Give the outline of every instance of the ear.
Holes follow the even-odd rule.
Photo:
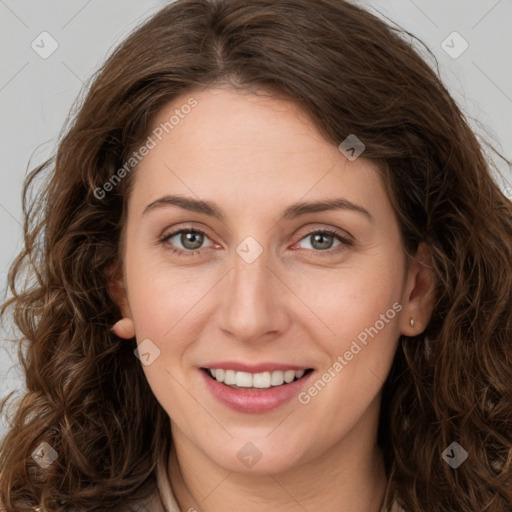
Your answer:
[[[132,319],[131,311],[128,302],[126,285],[124,278],[123,271],[116,262],[107,268],[106,273],[108,287],[111,297],[117,305],[123,317]]]
[[[416,336],[425,330],[430,320],[435,301],[435,276],[433,270],[431,253],[427,245],[423,242],[419,244],[418,249],[415,255],[410,257],[402,301],[403,309],[400,322],[401,334],[408,336]],[[414,325],[411,326],[410,319],[414,319]]]
[[[122,317],[121,319],[117,321],[111,329],[118,337],[125,339],[132,339],[135,335],[135,330],[130,309],[128,304],[126,286],[124,279],[123,273],[117,264],[113,264],[106,270],[107,281],[109,292],[111,296],[120,309]]]

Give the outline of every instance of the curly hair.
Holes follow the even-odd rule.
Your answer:
[[[134,351],[137,342],[119,339],[109,328],[121,314],[107,282],[119,269],[123,254],[122,230],[134,172],[129,172],[106,193],[104,187],[146,136],[158,111],[180,94],[221,83],[245,90],[265,90],[290,98],[306,110],[327,140],[336,145],[353,133],[365,142],[365,156],[378,166],[397,217],[407,252],[425,242],[431,251],[436,284],[435,307],[425,332],[415,337],[401,337],[383,392],[378,437],[389,476],[385,507],[395,500],[408,512],[512,511],[512,205],[493,179],[495,167],[434,69],[406,37],[409,33],[344,0],[176,0],[139,26],[112,54],[94,76],[74,110],[54,156],[30,172],[23,187],[24,247],[10,267],[8,280],[11,296],[1,305],[2,318],[9,310],[20,334],[14,339],[26,376],[26,392],[13,405],[9,428],[0,448],[0,501],[5,512],[27,511],[38,505],[48,510],[120,511],[153,493],[158,456],[172,445],[169,417],[153,395]],[[442,452],[455,440],[467,451],[467,461],[455,470],[442,460]],[[43,440],[56,450],[58,458],[43,471],[30,455]],[[41,189],[30,195],[40,179]],[[2,411],[11,395],[2,400]]]

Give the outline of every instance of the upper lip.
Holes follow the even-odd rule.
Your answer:
[[[256,364],[252,364],[234,361],[222,361],[218,362],[213,362],[203,365],[202,368],[231,370],[252,373],[261,373],[267,371],[283,371],[292,370],[296,371],[309,369],[312,367],[298,365],[286,364],[271,362],[263,362]]]

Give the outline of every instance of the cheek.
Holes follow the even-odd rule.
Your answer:
[[[403,270],[399,265],[383,266],[368,266],[354,267],[333,279],[317,282],[316,293],[308,294],[303,286],[304,300],[313,311],[320,313],[321,322],[314,318],[311,323],[311,336],[324,355],[317,379],[299,397],[299,402],[305,406],[305,410],[314,411],[329,427],[333,437],[326,437],[325,442],[334,441],[340,430],[349,430],[379,393],[391,367],[400,333],[398,320],[403,306],[400,304]]]
[[[135,322],[137,344],[141,353],[141,344],[150,340],[149,351],[155,354],[148,365],[143,364],[142,368],[153,394],[165,410],[180,415],[180,411],[188,409],[193,403],[184,383],[187,377],[183,372],[185,358],[192,343],[200,337],[201,321],[200,317],[205,303],[204,298],[219,279],[204,272],[200,273],[197,266],[196,277],[192,268],[178,270],[149,258],[144,254],[134,251],[126,259],[127,284],[130,297],[130,306]]]
[[[297,294],[309,309],[308,318],[313,311],[322,322],[316,322],[317,330],[324,326],[325,334],[341,341],[353,338],[363,330],[372,326],[381,319],[381,315],[386,315],[386,326],[397,322],[397,308],[392,305],[400,302],[403,283],[403,269],[397,264],[391,264],[391,258],[389,263],[381,262],[374,264],[367,264],[363,262],[346,268],[334,269],[329,272],[318,273],[315,277],[309,273],[302,273],[298,279],[298,290]]]
[[[205,271],[200,266],[180,267],[174,266],[166,259],[162,248],[158,247],[144,250],[133,243],[128,249],[126,255],[126,270],[130,307],[135,320],[138,339],[142,336],[163,342],[171,338],[176,330],[182,330],[184,325],[190,326],[194,324],[194,319],[201,310],[201,302],[216,282],[215,275]]]
[[[321,382],[303,397],[303,402],[314,401],[320,409],[327,408],[321,413],[335,422],[358,417],[379,391],[389,372],[400,336],[399,319],[402,308],[401,297],[404,276],[403,257],[401,252],[391,250],[382,252],[374,258],[361,259],[349,268],[338,269],[328,276],[317,279],[313,288],[310,277],[303,277],[301,284],[301,298],[320,319],[311,317],[307,324],[310,329],[310,336],[324,355],[319,375]],[[342,410],[329,407],[343,396],[358,397],[358,401],[349,401]]]

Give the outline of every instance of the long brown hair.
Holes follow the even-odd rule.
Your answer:
[[[512,205],[492,179],[490,163],[465,118],[434,71],[399,31],[366,11],[344,0],[178,0],[160,11],[122,43],[97,73],[60,143],[56,155],[29,173],[23,190],[24,247],[12,265],[8,278],[12,297],[2,305],[2,315],[10,308],[19,332],[20,355],[26,374],[27,393],[16,403],[9,430],[0,449],[0,499],[7,512],[28,510],[36,504],[50,510],[120,511],[153,491],[157,459],[172,443],[168,415],[154,397],[134,352],[137,342],[121,340],[109,330],[121,314],[107,285],[109,270],[121,263],[124,213],[135,168],[107,191],[104,187],[146,137],[158,110],[180,94],[223,82],[244,90],[266,90],[289,97],[306,109],[327,140],[337,145],[352,133],[366,145],[364,157],[377,163],[399,221],[405,246],[412,253],[422,240],[430,247],[436,281],[436,302],[431,321],[423,334],[413,338],[402,337],[383,394],[379,434],[389,479],[386,507],[396,500],[409,512],[512,511]],[[50,466],[43,470],[30,455],[43,440],[59,454]],[[467,460],[454,470],[442,457],[444,450],[455,441],[467,452]],[[40,180],[41,186],[33,196],[29,194]]]

